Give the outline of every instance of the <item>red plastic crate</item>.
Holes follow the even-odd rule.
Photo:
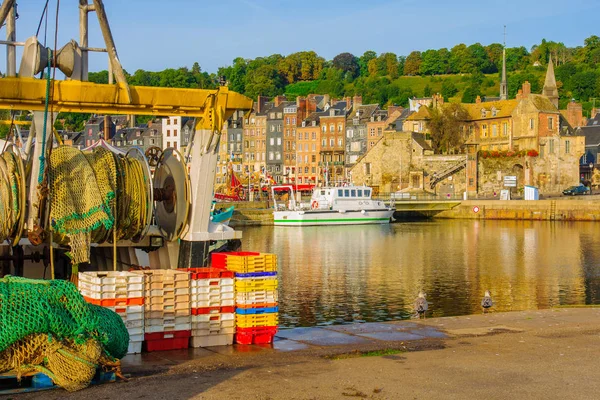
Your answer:
[[[190,272],[190,278],[193,280],[207,279],[222,278],[234,278],[235,274],[233,271],[229,271],[222,268],[190,268],[186,269],[180,269],[178,270]]]
[[[92,304],[101,306],[106,307],[110,307],[133,306],[139,306],[144,304],[144,297],[134,298],[108,299],[94,299],[84,296],[83,296],[85,301]]]
[[[212,253],[211,256],[212,263],[212,267],[215,268],[225,269],[227,265],[227,256],[257,256],[261,254],[257,252],[223,252],[221,253]]]
[[[235,306],[224,306],[222,307],[210,307],[192,308],[191,311],[192,315],[199,315],[216,313],[235,313]]]
[[[272,343],[277,330],[277,326],[273,326],[269,327],[247,328],[236,328],[235,343],[247,345],[252,344],[265,344]]]
[[[189,338],[191,337],[191,333],[190,329],[185,331],[173,331],[150,333],[146,333],[144,336],[143,350],[146,352],[161,351],[183,349],[189,348]]]

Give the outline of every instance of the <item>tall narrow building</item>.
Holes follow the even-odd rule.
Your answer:
[[[558,109],[559,105],[559,99],[558,92],[554,70],[553,63],[551,56],[550,56],[542,94],[548,98]]]
[[[508,98],[508,89],[506,71],[506,24],[504,27],[503,56],[502,73],[502,77],[500,85],[500,100],[507,100]]]
[[[506,72],[506,52],[505,47],[504,45],[503,52],[503,56],[502,75],[502,79],[500,85],[500,100],[507,100],[508,96],[508,90]]]

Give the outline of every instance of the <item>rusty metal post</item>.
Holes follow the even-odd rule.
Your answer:
[[[13,5],[7,17],[6,24],[6,35],[7,41],[14,42],[16,41],[16,10]],[[12,44],[7,44],[6,48],[7,54],[7,66],[6,75],[9,77],[16,77],[16,46]]]
[[[103,0],[93,0],[93,2],[100,26],[105,42],[109,57],[111,67],[118,83],[123,85],[127,90],[128,101],[131,102],[131,96],[124,72],[120,63],[111,31],[103,4]],[[110,70],[109,72],[109,81],[110,79]]]
[[[89,56],[87,48],[89,44],[88,43],[88,24],[89,20],[88,15],[89,12],[88,7],[88,0],[80,0],[79,11],[80,40],[80,46],[84,48],[81,50],[82,54],[81,69],[81,81],[88,81],[89,58],[87,57]]]
[[[108,142],[110,139],[110,119],[108,115],[105,115],[104,118],[104,136],[103,134],[104,140]]]
[[[2,26],[5,22],[10,10],[12,9],[16,0],[4,0],[4,1],[0,7],[0,26]]]

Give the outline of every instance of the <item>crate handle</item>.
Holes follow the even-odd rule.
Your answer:
[[[164,339],[170,339],[174,338],[174,334],[165,334],[164,337]]]

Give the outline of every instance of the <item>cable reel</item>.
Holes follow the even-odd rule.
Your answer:
[[[178,239],[182,236],[187,225],[187,221],[190,208],[190,203],[191,191],[189,177],[182,155],[176,150],[172,148],[168,148],[159,157],[154,174],[154,189],[155,213],[156,223],[163,237],[168,241],[174,241]]]
[[[130,239],[135,243],[137,243],[144,239],[147,234],[151,224],[153,208],[152,206],[153,192],[153,181],[149,163],[145,155],[141,149],[137,147],[133,147],[127,151],[125,157],[130,157],[138,160],[141,164],[144,177],[144,183],[146,194],[145,221],[144,227],[140,230],[138,234]]]
[[[18,245],[24,231],[26,212],[26,190],[25,175],[26,173],[22,158],[21,152],[18,147],[14,143],[9,141],[5,152],[1,154],[3,166],[3,175],[9,173],[8,168],[9,161],[15,169],[10,176],[3,176],[3,179],[8,179],[7,183],[11,185],[11,204],[2,205],[9,208],[11,212],[18,211],[11,220],[12,224],[7,228],[7,232],[4,232],[5,236],[12,246]],[[1,201],[8,199],[0,199]]]

